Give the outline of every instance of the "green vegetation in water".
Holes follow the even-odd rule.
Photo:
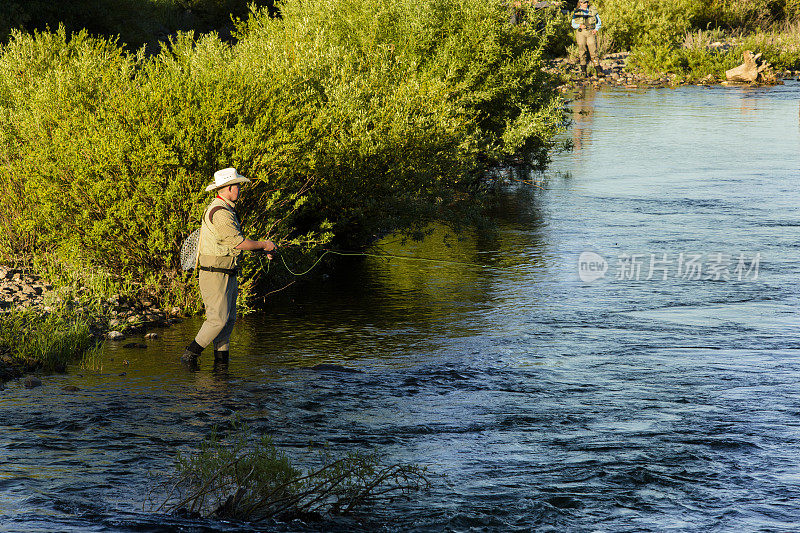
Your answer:
[[[779,70],[800,70],[800,0],[596,0],[603,20],[604,50],[609,51],[631,50],[630,65],[648,74],[673,73],[678,81],[695,81],[709,76],[723,80],[725,71],[741,64],[744,50],[763,53],[763,58]]]
[[[215,170],[232,165],[253,180],[241,202],[245,233],[257,239],[268,236],[283,246],[284,256],[297,272],[312,264],[323,248],[358,249],[393,231],[414,233],[436,219],[455,227],[480,221],[487,166],[519,158],[536,169],[545,166],[553,137],[565,124],[553,82],[542,68],[542,54],[553,35],[552,10],[538,11],[530,26],[512,27],[500,0],[380,0],[368,3],[345,0],[289,1],[281,5],[282,19],[272,18],[267,9],[255,9],[237,25],[235,45],[214,34],[181,33],[156,55],[128,51],[113,39],[59,31],[14,34],[0,50],[0,195],[16,200],[0,205],[0,254],[6,257],[49,257],[75,271],[108,273],[116,286],[148,294],[191,308],[197,296],[191,279],[178,270],[178,251],[185,237],[196,227],[209,195],[203,191]],[[244,264],[243,286],[262,293],[262,263],[252,258]],[[273,263],[268,288],[283,286],[292,276]]]
[[[366,507],[428,487],[429,481],[425,469],[415,465],[397,464],[383,465],[377,455],[353,452],[337,459],[327,452],[320,452],[316,467],[304,472],[293,466],[285,454],[277,448],[269,436],[258,436],[245,424],[237,422],[228,438],[223,440],[216,429],[202,442],[197,453],[188,456],[178,455],[174,473],[160,485],[168,493],[156,511],[186,512],[203,516],[256,522],[272,518],[285,519],[354,513]]]
[[[84,356],[93,350],[95,345],[88,322],[85,318],[63,309],[47,313],[26,309],[17,309],[0,316],[0,351],[4,352],[3,363],[28,370],[57,371],[63,372],[68,364]]]

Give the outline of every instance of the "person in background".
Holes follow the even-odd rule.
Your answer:
[[[237,278],[240,254],[244,250],[266,250],[270,260],[277,247],[271,240],[259,241],[249,240],[243,235],[238,215],[235,210],[235,204],[239,198],[241,185],[251,181],[237,172],[235,168],[226,168],[215,173],[213,182],[206,187],[206,191],[215,191],[216,195],[204,211],[198,243],[199,285],[206,312],[206,318],[195,338],[186,348],[180,359],[187,365],[194,366],[204,348],[213,343],[215,363],[227,363],[229,355],[229,341],[236,318],[236,301],[238,293]]]
[[[602,24],[601,19],[595,7],[591,5],[589,0],[579,0],[576,8],[572,15],[571,25],[576,30],[575,35],[577,44],[580,63],[580,68],[583,75],[587,77],[587,65],[589,60],[591,60],[598,75],[603,74],[598,53],[597,34],[600,29]]]

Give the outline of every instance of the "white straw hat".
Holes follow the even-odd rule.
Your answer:
[[[211,191],[226,186],[238,183],[249,183],[251,180],[239,174],[235,168],[229,167],[215,172],[214,177],[214,181],[206,187],[205,191]]]

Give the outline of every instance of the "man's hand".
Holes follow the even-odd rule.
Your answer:
[[[268,260],[272,260],[278,254],[277,247],[271,240],[261,241],[263,245],[262,251],[263,250],[267,252],[267,256]]]

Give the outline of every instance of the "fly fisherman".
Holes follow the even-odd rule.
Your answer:
[[[598,54],[597,35],[598,30],[600,30],[602,23],[596,8],[590,5],[589,0],[579,0],[576,9],[573,13],[571,23],[572,27],[576,30],[575,35],[580,63],[580,68],[583,75],[587,77],[587,65],[590,58],[593,62],[596,72],[599,76],[603,74]]]
[[[269,252],[276,251],[276,246],[271,240],[259,241],[249,240],[243,235],[235,204],[239,198],[241,185],[250,181],[231,167],[215,172],[213,182],[206,187],[206,191],[216,191],[216,196],[207,207],[203,215],[198,244],[199,285],[206,312],[206,318],[195,338],[186,348],[181,358],[184,363],[194,366],[203,349],[213,342],[215,363],[227,363],[229,354],[229,340],[236,317],[236,302],[238,291],[237,274],[241,250],[263,250]],[[272,259],[272,254],[268,254],[267,258]]]

